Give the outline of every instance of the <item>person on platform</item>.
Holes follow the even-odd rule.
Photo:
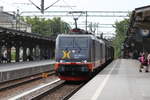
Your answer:
[[[147,58],[147,63],[146,72],[149,72],[150,62],[150,53],[149,51]]]
[[[147,57],[145,53],[142,53],[140,57],[139,56],[139,60],[141,63],[140,67],[139,72],[142,72],[142,70],[144,67],[145,65],[147,69],[147,58]],[[147,70],[145,71],[148,72]]]

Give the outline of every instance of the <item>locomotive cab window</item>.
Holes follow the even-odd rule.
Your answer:
[[[74,47],[87,48],[88,46],[88,38],[84,37],[77,37],[79,38],[75,38],[74,41]]]
[[[73,47],[73,38],[71,37],[61,37],[59,40],[60,46],[61,48],[68,47]]]

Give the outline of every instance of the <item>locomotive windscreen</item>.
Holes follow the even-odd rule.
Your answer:
[[[58,61],[62,59],[66,61],[78,61],[87,60],[89,57],[89,41],[90,41],[88,36],[81,36],[83,37],[79,36],[61,36],[58,38],[58,42],[57,40],[58,44],[56,50],[56,58]]]
[[[87,48],[88,46],[88,38],[86,37],[61,37],[59,41],[60,46],[59,44],[60,48],[70,47],[77,48]]]
[[[70,47],[73,47],[73,38],[71,37],[61,37],[59,41],[60,46],[59,44],[60,48]]]
[[[84,37],[78,37],[80,38],[75,38],[74,41],[74,46],[76,47],[87,48],[88,46],[88,38]]]

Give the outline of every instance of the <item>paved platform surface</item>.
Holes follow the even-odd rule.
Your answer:
[[[4,64],[0,64],[0,83],[12,80],[21,78],[33,75],[44,72],[48,71],[53,70],[53,65],[55,61],[51,60],[45,60],[41,61],[37,61],[29,62],[16,63]]]
[[[83,87],[75,94],[68,100],[150,100],[150,72],[148,73],[143,72],[139,72],[138,68],[140,65],[139,61],[135,60],[123,59],[119,59],[114,61],[110,64],[102,71],[95,77]]]

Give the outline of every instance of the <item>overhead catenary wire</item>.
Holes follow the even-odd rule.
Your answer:
[[[58,2],[61,0],[58,0],[53,3],[49,6],[45,8],[44,7],[44,0],[41,0],[41,7],[37,6],[35,3],[30,0],[29,1],[30,3],[34,5],[37,9],[41,10],[41,13],[45,13],[43,12],[48,9],[54,5]]]
[[[45,10],[46,10],[54,5],[61,0],[58,0],[56,1],[52,4],[44,9]]]
[[[39,7],[34,3],[30,0],[29,1],[30,3],[34,5],[37,9],[41,10],[41,8]]]
[[[68,7],[72,10],[74,9],[64,0],[62,1],[67,5],[71,7]],[[74,16],[72,12],[73,19],[74,18],[76,17]]]

